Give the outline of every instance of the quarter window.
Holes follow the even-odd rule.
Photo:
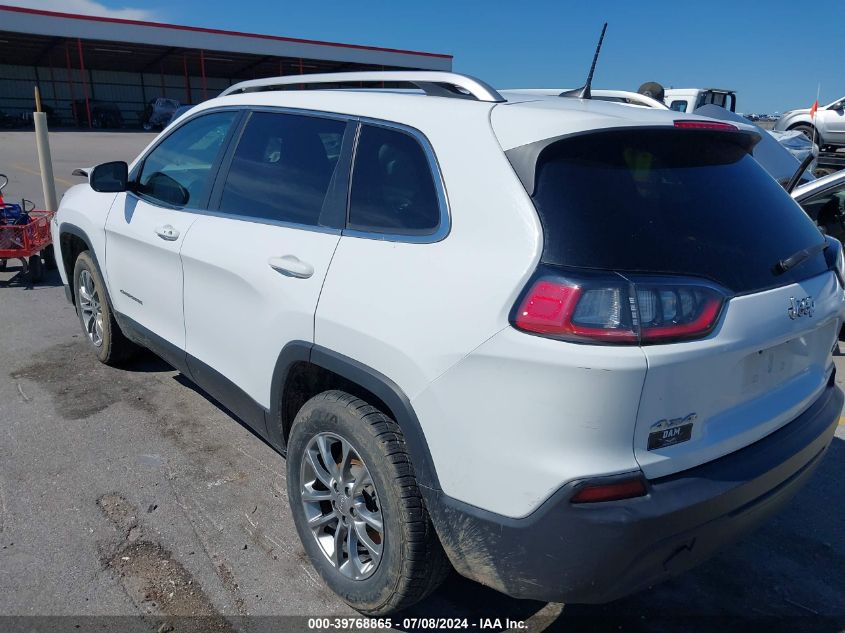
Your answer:
[[[409,134],[398,130],[377,126],[363,125],[358,143],[352,179],[348,226],[353,229],[400,235],[429,235],[438,227],[440,220],[440,206],[430,165],[423,149],[417,140]]]
[[[138,192],[167,204],[182,207],[199,207],[204,206],[211,182],[211,170],[216,161],[228,132],[238,114],[232,110],[201,116],[186,123],[169,135],[146,156],[138,180]]]
[[[232,160],[223,190],[219,210],[225,213],[313,226],[320,225],[321,214],[327,202],[328,193],[338,162],[346,123],[338,120],[307,116],[261,112],[252,113],[247,123]]]

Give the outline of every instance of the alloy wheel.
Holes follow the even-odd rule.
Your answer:
[[[101,346],[103,341],[103,317],[101,301],[91,273],[87,270],[82,270],[79,277],[79,285],[78,292],[80,313],[83,326],[91,342],[97,347]]]
[[[382,557],[385,536],[382,512],[374,482],[365,463],[349,441],[333,433],[318,433],[307,445],[301,466],[300,491],[308,527],[324,555],[341,574],[353,580],[364,580],[375,572]]]

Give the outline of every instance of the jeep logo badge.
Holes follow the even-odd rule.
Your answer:
[[[790,297],[789,302],[789,306],[787,312],[790,319],[794,320],[803,316],[812,317],[815,308],[814,301],[812,296],[808,296],[797,301],[794,297]]]

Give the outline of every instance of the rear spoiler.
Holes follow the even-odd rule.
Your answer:
[[[653,126],[630,125],[617,127],[588,130],[544,139],[510,149],[505,152],[510,163],[530,197],[534,194],[537,164],[542,152],[556,143],[587,134],[594,135],[624,131],[644,131],[648,130],[657,131],[677,130],[676,127],[663,125]],[[738,128],[734,130],[686,129],[682,132],[689,134],[701,134],[718,135],[723,138],[727,134],[750,153],[762,137],[758,132],[747,129]]]

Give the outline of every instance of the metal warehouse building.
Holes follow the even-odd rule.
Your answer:
[[[130,127],[139,125],[146,104],[160,96],[192,105],[214,96],[233,83],[259,77],[341,71],[411,69],[451,70],[451,55],[328,42],[139,21],[78,15],[0,5],[0,110],[5,127],[11,127],[34,109],[33,86],[37,85],[53,124],[95,127],[98,118],[91,115],[99,108],[119,109],[123,125]]]

